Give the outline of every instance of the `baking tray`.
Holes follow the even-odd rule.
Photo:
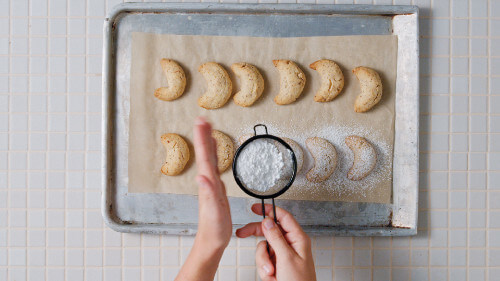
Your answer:
[[[103,189],[102,214],[107,225],[117,231],[192,235],[196,233],[198,206],[197,197],[193,195],[128,193],[128,120],[130,111],[129,94],[131,55],[131,32],[144,32],[166,34],[244,36],[277,37],[333,36],[338,35],[398,35],[395,138],[393,166],[393,191],[391,204],[277,200],[277,204],[291,212],[308,233],[315,235],[374,236],[395,236],[414,235],[417,231],[418,197],[418,151],[419,113],[418,7],[412,6],[265,4],[152,3],[125,3],[115,7],[105,20],[104,28],[102,141],[103,145],[102,184]],[[234,229],[261,218],[251,213],[250,206],[258,200],[248,198],[229,198]]]

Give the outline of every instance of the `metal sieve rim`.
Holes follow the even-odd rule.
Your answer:
[[[241,190],[245,192],[246,194],[256,198],[263,199],[275,198],[281,195],[289,189],[293,183],[295,179],[297,170],[297,163],[295,154],[293,150],[285,141],[280,138],[273,135],[267,134],[267,127],[266,130],[266,134],[255,135],[244,142],[237,150],[233,159],[232,167],[234,179]],[[291,153],[293,165],[292,164],[293,171],[292,175],[290,179],[286,185],[277,192],[267,195],[256,194],[244,186],[240,180],[237,174],[237,160],[243,148],[253,141],[258,139],[271,139],[277,141],[290,151]]]

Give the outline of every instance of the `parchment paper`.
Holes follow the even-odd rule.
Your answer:
[[[132,51],[130,99],[129,178],[129,193],[160,193],[197,194],[197,186],[194,180],[195,173],[192,127],[196,116],[202,115],[212,122],[214,128],[224,132],[236,140],[240,135],[253,132],[253,126],[259,122],[268,125],[270,134],[293,139],[301,145],[306,156],[304,166],[293,186],[280,199],[390,203],[392,184],[392,170],[397,43],[397,36],[344,36],[285,38],[166,35],[142,33],[132,33]],[[215,110],[207,110],[197,106],[197,100],[206,90],[206,82],[197,70],[200,64],[213,60],[224,66],[232,78],[234,92],[239,90],[239,82],[229,68],[233,62],[248,62],[258,67],[265,79],[265,90],[262,97],[252,107],[246,108],[238,106],[231,100],[222,108]],[[320,184],[311,184],[305,180],[305,173],[314,164],[305,146],[305,138],[315,136],[325,137],[335,145],[340,155],[340,165],[330,179]],[[346,180],[345,173],[352,163],[352,156],[343,142],[343,138],[350,134],[357,134],[365,137],[376,146],[379,156],[378,163],[372,175],[359,182]],[[293,105],[277,106],[272,100],[279,90],[279,75],[272,63],[272,59],[290,59],[296,62],[306,74],[307,82],[301,97]],[[351,71],[355,66],[368,66],[378,71],[383,81],[383,99],[371,112],[361,114],[353,111],[354,100],[359,92],[359,84]],[[328,103],[314,103],[313,97],[320,84],[320,76],[308,67],[310,63],[323,58],[333,59],[341,66],[345,77],[344,91],[333,101]],[[168,132],[177,133],[184,137],[191,146],[191,159],[182,174],[174,177],[163,175],[160,171],[166,155],[159,136]],[[170,58],[179,62],[187,74],[187,89],[179,99],[169,102],[161,101],[154,97],[154,90],[167,84],[160,65],[160,58]],[[237,186],[230,169],[221,176],[226,185],[228,196],[247,197]]]

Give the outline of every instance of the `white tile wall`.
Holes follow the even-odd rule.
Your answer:
[[[193,243],[192,237],[156,236],[115,233],[103,225],[99,210],[100,190],[100,114],[102,22],[107,10],[122,0],[0,0],[0,280],[173,280]],[[316,237],[313,241],[318,280],[449,280],[500,281],[500,18],[500,0],[299,0],[298,3],[377,4],[415,4],[421,6],[421,177],[419,235],[411,238],[347,238]],[[225,253],[218,271],[218,280],[257,280],[254,257],[255,238],[233,239]],[[246,0],[239,2],[254,3],[258,2],[285,3],[297,1]]]

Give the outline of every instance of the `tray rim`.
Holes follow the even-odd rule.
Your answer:
[[[112,147],[114,126],[114,118],[113,111],[115,92],[114,82],[115,72],[115,57],[113,36],[116,22],[123,13],[209,13],[278,14],[282,13],[291,14],[308,14],[327,15],[331,14],[366,15],[380,15],[384,16],[397,15],[415,15],[417,19],[416,34],[417,49],[416,60],[417,75],[416,80],[415,99],[419,108],[419,79],[418,75],[419,63],[419,48],[418,43],[419,28],[418,24],[419,8],[414,5],[353,5],[347,4],[343,5],[325,4],[250,4],[228,3],[122,3],[117,5],[110,11],[105,19],[103,29],[102,104],[102,129],[101,143],[103,148],[101,154],[103,160],[101,166],[101,180],[102,190],[101,211],[105,224],[112,229],[119,232],[148,233],[166,233],[176,235],[192,235],[196,233],[196,229],[187,229],[187,225],[179,224],[132,224],[121,221],[113,215],[113,204],[112,195],[109,191],[113,183],[113,151]],[[419,147],[419,112],[417,109],[413,125],[416,125],[416,156],[417,174],[414,192],[416,214],[413,218],[413,227],[384,226],[380,227],[345,227],[341,226],[318,229],[310,227],[304,227],[305,231],[312,235],[367,236],[409,236],[417,234],[418,209],[418,192],[419,186],[418,177]],[[394,201],[391,206],[399,207]]]

